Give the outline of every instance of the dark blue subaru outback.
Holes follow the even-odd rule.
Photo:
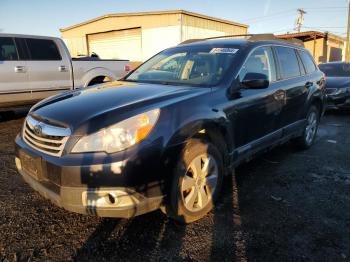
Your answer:
[[[16,139],[16,165],[24,180],[34,189],[57,205],[70,211],[107,217],[130,217],[160,209],[172,218],[186,223],[194,221],[206,215],[212,208],[220,192],[223,176],[231,174],[235,166],[260,152],[292,139],[304,149],[313,145],[320,119],[325,109],[324,74],[319,70],[308,51],[300,45],[285,42],[273,37],[254,35],[240,39],[228,38],[199,40],[174,47],[159,53],[119,81],[83,89],[79,89],[43,100],[31,109],[26,119],[21,132]]]

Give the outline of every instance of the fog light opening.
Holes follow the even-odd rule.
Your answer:
[[[108,193],[106,197],[107,197],[107,200],[109,204],[116,204],[117,200],[117,198],[116,194],[112,193]]]
[[[21,160],[17,157],[15,157],[15,163],[18,170],[21,170],[22,169]]]

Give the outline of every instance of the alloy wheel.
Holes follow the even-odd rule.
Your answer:
[[[307,123],[305,135],[305,139],[307,143],[307,144],[311,144],[313,140],[317,130],[317,117],[316,112],[311,111],[309,115],[307,121]]]
[[[208,154],[203,154],[194,158],[188,167],[185,175],[183,178],[181,185],[181,193],[183,202],[185,207],[190,211],[194,212],[202,210],[211,200],[214,193],[217,185],[218,179],[218,165],[214,157]]]

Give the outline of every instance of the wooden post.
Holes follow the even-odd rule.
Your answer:
[[[348,18],[347,33],[346,50],[345,55],[345,59],[346,61],[350,61],[350,40],[349,42],[350,38],[350,2],[349,0],[348,14]]]

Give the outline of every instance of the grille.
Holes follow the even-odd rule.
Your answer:
[[[25,121],[22,135],[24,140],[28,145],[37,150],[44,153],[49,155],[58,157],[62,155],[65,145],[71,133],[70,129],[62,127],[51,125],[33,118],[32,116],[28,116]]]
[[[326,88],[326,94],[331,94],[337,91],[337,88]]]

